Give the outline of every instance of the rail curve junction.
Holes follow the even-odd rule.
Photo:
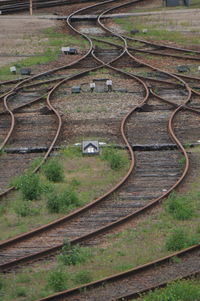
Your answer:
[[[21,109],[29,107],[48,113],[32,115],[38,126],[45,126],[49,132],[44,132],[44,137],[33,136],[31,142],[33,147],[44,142],[47,149],[42,161],[36,168],[35,173],[47,159],[60,137],[63,124],[59,109],[53,103],[55,93],[61,90],[73,80],[81,80],[91,72],[98,71],[105,68],[123,78],[127,78],[140,90],[140,98],[130,107],[126,109],[123,117],[120,122],[120,135],[118,139],[128,151],[130,159],[130,164],[128,172],[120,182],[108,192],[81,208],[57,220],[26,233],[17,236],[0,243],[0,271],[6,272],[33,262],[55,256],[63,246],[63,240],[67,237],[72,244],[84,243],[122,225],[135,218],[142,215],[151,208],[156,206],[176,188],[182,183],[189,169],[189,157],[183,145],[184,136],[179,140],[179,136],[184,130],[177,127],[175,134],[174,126],[175,120],[183,111],[188,113],[187,121],[193,113],[198,118],[200,114],[199,105],[192,100],[200,96],[194,88],[194,79],[198,84],[200,79],[192,77],[170,73],[149,64],[137,57],[137,53],[147,53],[159,56],[169,56],[177,59],[200,60],[200,52],[191,50],[156,44],[122,35],[114,31],[103,22],[103,17],[111,12],[130,7],[145,0],[120,1],[110,0],[93,4],[79,9],[68,16],[66,23],[70,29],[87,40],[89,47],[87,53],[77,60],[67,65],[44,72],[18,81],[12,86],[13,82],[5,82],[0,84],[8,87],[0,97],[2,101],[0,114],[4,129],[1,133],[1,149],[9,143],[15,147],[28,147],[26,139],[23,135],[23,127],[27,130],[29,122],[31,126],[29,135],[32,136],[32,123],[21,113]],[[200,244],[156,261],[120,274],[74,289],[41,299],[42,300],[94,300],[124,300],[136,297],[142,292],[164,285],[172,280],[196,275],[200,270],[198,257]],[[87,12],[98,14],[97,24],[107,35],[113,38],[115,42],[108,41],[82,33],[76,27],[76,22],[72,20],[74,15],[87,14]],[[104,57],[95,44],[96,42],[115,47],[116,51],[109,57]],[[66,75],[59,72],[87,64],[88,60],[92,63],[86,70]],[[135,71],[139,66],[148,71],[150,75],[146,76],[138,75]],[[149,130],[141,136],[141,125],[147,118]],[[183,258],[180,263],[174,264],[170,259],[175,256]],[[128,63],[134,71],[127,71],[120,68]],[[182,168],[178,162],[183,156],[186,162]],[[174,95],[168,95],[165,90],[174,88]],[[3,191],[0,196],[8,194],[13,187]],[[165,149],[165,145],[173,144],[172,149]],[[18,104],[23,93],[23,103]],[[179,271],[180,267],[183,272],[180,277]],[[152,145],[157,145],[156,152]],[[132,151],[135,144],[136,152]],[[46,79],[50,74],[52,79]],[[137,41],[137,48],[133,46]],[[142,284],[138,288],[138,281]],[[159,73],[163,78],[158,78]],[[191,128],[188,124],[186,129]],[[183,124],[187,125],[184,119]],[[146,146],[148,151],[144,150]]]

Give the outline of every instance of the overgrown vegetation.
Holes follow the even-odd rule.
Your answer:
[[[181,228],[175,228],[172,232],[167,238],[166,243],[166,249],[169,251],[177,251],[186,248],[199,242],[199,237],[195,234],[188,233],[184,230]]]
[[[5,239],[18,234],[22,233],[58,218],[80,206],[100,196],[121,179],[126,172],[129,165],[128,158],[126,164],[121,169],[116,171],[111,169],[99,156],[92,157],[82,156],[81,147],[70,146],[61,150],[56,157],[49,158],[47,164],[50,164],[50,168],[50,174],[55,172],[60,176],[60,171],[57,173],[57,166],[62,166],[62,177],[64,172],[64,176],[60,182],[52,182],[47,179],[42,168],[37,174],[32,176],[32,172],[41,162],[42,158],[38,157],[32,163],[25,174],[13,180],[11,184],[15,186],[17,190],[1,201],[0,208],[0,215],[1,239]],[[121,150],[121,154],[127,158],[126,151]],[[57,164],[51,164],[51,160]]]
[[[66,272],[62,271],[62,269],[54,269],[54,270],[47,274],[47,287],[49,288],[54,292],[63,291],[61,290],[67,289],[67,284],[68,276]]]
[[[88,249],[90,248],[85,248],[81,247],[78,245],[73,246],[67,241],[65,241],[62,248],[61,252],[57,257],[58,263],[68,266],[70,265],[74,265],[82,263],[84,263],[88,260],[91,255],[91,250]]]
[[[200,289],[199,282],[195,280],[184,280],[180,281],[174,282],[170,284],[165,288],[163,289],[158,289],[153,292],[151,292],[147,295],[142,296],[139,300],[146,301],[175,301],[196,301],[200,300]]]
[[[92,282],[92,273],[90,271],[84,270],[82,271],[78,271],[80,272],[76,273],[73,279],[73,280],[76,285],[80,285],[85,284],[91,282]]]
[[[24,200],[37,200],[40,196],[42,191],[40,181],[39,175],[34,173],[28,172],[27,172],[20,176],[20,177],[15,179],[12,183],[15,187],[21,191],[22,195]]]
[[[47,207],[50,213],[64,213],[68,212],[73,209],[80,205],[81,205],[81,203],[76,192],[69,188],[67,189],[66,189],[62,192],[54,191],[47,194]]]
[[[193,217],[194,215],[194,209],[191,203],[190,204],[190,200],[187,195],[185,197],[184,195],[178,196],[177,194],[173,193],[168,197],[167,203],[166,201],[165,205],[166,211],[172,215],[175,219],[182,220],[187,220]]]
[[[43,171],[46,177],[49,181],[56,182],[60,182],[64,180],[64,169],[61,163],[58,159],[55,158],[50,160],[43,166]]]

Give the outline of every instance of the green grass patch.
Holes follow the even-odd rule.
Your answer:
[[[48,28],[41,30],[38,36],[37,42],[35,42],[34,47],[35,51],[34,54],[35,56],[30,57],[13,62],[12,65],[15,65],[17,69],[18,74],[19,69],[25,67],[32,67],[36,65],[44,65],[57,59],[61,52],[61,47],[63,46],[78,47],[79,50],[83,50],[88,48],[88,42],[76,35],[66,34],[58,32],[55,28]],[[11,73],[9,69],[11,65],[0,67],[0,80],[8,80],[18,78],[19,74],[15,75]],[[30,37],[30,45],[32,45],[32,41]]]
[[[158,23],[159,24],[154,24],[150,21],[152,16],[148,17],[142,16],[142,18],[140,17],[134,17],[122,18],[116,18],[115,21],[118,25],[120,25],[123,29],[129,33],[134,28],[138,29],[140,33],[138,33],[132,37],[139,38],[150,40],[165,41],[169,41],[182,44],[184,45],[199,44],[200,40],[199,37],[195,37],[187,36],[179,31],[173,30],[166,30],[167,26],[165,23],[165,28],[161,28],[163,27]],[[147,34],[143,34],[142,31],[144,28],[148,28]]]

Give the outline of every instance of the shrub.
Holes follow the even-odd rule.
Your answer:
[[[75,275],[73,280],[75,284],[79,285],[91,282],[92,280],[92,276],[90,271],[89,271],[83,270],[85,271],[81,271],[77,273],[75,274],[77,275]]]
[[[120,169],[125,163],[125,159],[119,151],[113,148],[104,148],[102,154],[102,159],[108,162],[111,168],[111,169],[116,170]]]
[[[28,200],[36,200],[40,196],[42,189],[41,191],[41,187],[38,174],[34,174],[29,172],[27,172],[14,181],[14,186],[22,192],[23,198],[23,199]]]
[[[66,289],[67,289],[67,285],[68,275],[64,272],[60,270],[52,270],[47,276],[47,286],[55,292],[60,291]]]
[[[66,210],[72,209],[80,205],[80,202],[76,193],[76,192],[70,189],[67,189],[62,192],[63,193],[52,192],[48,194],[47,195],[47,207],[51,213],[58,213],[64,211],[68,211]]]
[[[54,192],[52,192],[48,194],[47,197],[47,207],[50,213],[59,213],[60,209],[60,205],[58,195]]]
[[[194,214],[194,210],[191,206],[186,197],[180,197],[176,196],[178,197],[170,198],[166,203],[166,209],[175,219],[182,220],[186,220],[192,218],[192,217]]]
[[[190,246],[191,245],[198,243],[198,241],[196,237],[192,235],[189,237],[188,233],[184,232],[182,229],[178,228],[179,229],[175,229],[168,237],[166,241],[166,249],[169,251],[177,251]]]
[[[75,265],[79,263],[84,263],[90,257],[91,253],[88,248],[83,248],[78,245],[76,246],[72,246],[69,244],[64,244],[61,252],[57,257],[58,262],[59,262],[65,265]]]
[[[63,208],[67,207],[71,205],[76,207],[77,206],[81,203],[80,202],[79,200],[76,192],[70,189],[65,189],[65,191],[61,194],[60,199],[61,204],[62,208]]]
[[[54,182],[59,182],[63,180],[64,178],[64,171],[63,167],[59,161],[55,158],[50,160],[43,166],[43,171],[48,180]]]

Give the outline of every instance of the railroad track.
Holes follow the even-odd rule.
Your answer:
[[[7,1],[0,1],[0,13],[3,14],[17,13],[17,12],[29,10],[29,1],[25,0],[21,1],[13,0],[9,0]],[[101,2],[98,0],[74,0],[76,1],[68,0],[48,0],[50,1],[44,0],[37,0],[33,2],[34,8],[35,9],[45,8],[58,6],[67,5],[78,3],[97,2]]]
[[[176,252],[168,256],[149,263],[116,275],[102,279],[102,280],[94,282],[69,290],[64,291],[38,300],[36,301],[46,301],[65,300],[69,301],[76,300],[99,301],[116,300],[120,301],[125,300],[131,300],[140,296],[141,294],[157,288],[166,286],[171,281],[191,277],[199,274],[200,268],[199,256],[200,254],[200,245],[197,245],[179,252]],[[173,263],[173,257],[180,258],[180,263]]]
[[[114,222],[118,219],[122,219],[127,216],[132,215],[134,211],[138,211],[134,208],[140,207],[144,207],[144,208],[148,207],[147,203],[140,204],[136,204],[132,205],[132,201],[131,203],[129,198],[126,205],[128,209],[124,212],[122,216],[119,216],[118,212],[120,204],[117,204],[116,208],[116,212],[117,213],[113,214],[113,206],[112,204],[111,209],[104,204],[99,205],[99,210],[97,207],[97,214],[98,218],[95,219],[100,221],[100,223],[96,223],[96,230],[101,228],[103,226],[104,228],[107,221]],[[122,134],[127,145],[128,145],[130,153],[132,157],[132,164],[131,168],[129,172],[132,171],[133,166],[134,162],[134,159],[132,151],[127,139],[124,133],[124,130],[125,122],[136,109],[140,108],[141,104],[130,111],[122,122],[121,128],[122,130]],[[177,182],[179,183],[179,181],[174,181],[180,178],[181,178],[179,173],[177,172],[178,168],[178,165],[176,171],[172,176],[172,180],[173,181],[167,184],[169,189],[163,189],[167,191],[167,193],[162,194],[155,198],[158,202],[161,198],[167,195],[173,186],[172,183]],[[69,229],[68,233],[71,233],[71,237],[70,235],[69,238],[74,239],[80,239],[80,237],[73,237],[72,233],[78,232],[74,227],[73,223],[77,224],[78,225],[76,220],[77,220],[76,214],[74,214],[75,220],[76,221],[71,221],[71,216],[67,217],[69,218],[63,220],[64,224],[62,227],[66,228],[66,220],[70,219],[70,222],[67,221],[69,228],[69,224],[71,223],[73,225]],[[66,237],[67,233],[65,233],[61,230],[63,233],[58,239],[55,243],[54,245],[55,247],[59,246],[59,248],[62,244],[62,241],[64,237]],[[54,91],[61,85],[67,81],[69,79],[64,79],[56,85],[49,93],[48,98],[49,99]],[[150,205],[152,201],[152,194],[151,194],[147,197],[143,195],[137,196],[136,195],[136,200],[141,199],[139,200],[144,199],[149,200]],[[144,103],[149,97],[149,95],[148,90],[146,84],[142,81],[138,79],[137,81],[138,81],[142,84],[146,91],[146,95],[144,99]],[[87,212],[83,208],[80,212],[90,216],[93,211],[93,206],[89,205],[91,206],[91,212],[88,209]],[[88,231],[92,228],[90,227],[86,227],[86,229],[82,229],[81,231],[83,235],[83,236],[87,236],[89,234]],[[38,235],[38,231],[34,231],[30,234],[30,232],[27,237],[30,235],[37,235],[36,238],[38,243],[39,236]],[[24,255],[27,255],[27,246],[23,247],[23,245],[21,249],[20,247],[20,253],[22,256],[22,249],[24,249]],[[100,217],[104,215],[105,217],[107,214],[107,218],[102,225],[100,218]],[[77,228],[82,228],[81,223],[85,220],[86,216],[85,215],[82,219],[80,216],[80,224]],[[47,242],[47,245],[52,245],[51,237],[52,237],[51,230],[49,233],[50,241]],[[162,163],[160,168],[162,169],[166,168],[166,163],[163,157],[163,166],[162,168]],[[139,179],[142,177],[139,175],[143,173],[140,169],[138,172],[138,181],[142,181]],[[18,256],[16,253],[12,258],[10,257],[11,261],[15,260]],[[6,245],[11,245],[11,241],[10,241],[3,244],[2,247]],[[38,249],[34,248],[34,252],[33,253],[38,255]],[[152,159],[151,155],[148,159],[147,164],[152,160]],[[123,203],[124,205],[124,199],[123,192],[121,192]],[[104,212],[102,207],[103,207],[107,208],[107,212],[106,213]],[[7,254],[5,250],[2,252],[5,252],[3,257],[7,257],[8,253]],[[45,245],[42,251],[46,253],[46,247]],[[143,187],[145,184],[145,180],[143,178]],[[130,188],[132,185],[131,180],[129,186]],[[123,51],[120,55],[121,58],[123,55]],[[125,5],[130,5],[130,1]],[[105,197],[101,198],[100,199],[100,200],[104,200]],[[22,235],[19,239],[17,240],[22,240]],[[97,202],[95,200],[94,204],[100,202],[99,201]],[[43,240],[43,235],[42,233],[41,239]],[[60,223],[61,221],[58,222],[60,229]],[[142,159],[138,160],[140,162],[142,162]],[[111,201],[107,201],[108,205]],[[54,229],[52,231],[57,231],[58,230]],[[142,167],[145,169],[146,165]],[[156,176],[156,169],[155,171],[155,178]],[[110,218],[108,218],[109,214],[110,212]],[[29,239],[27,242],[29,246]],[[103,61],[101,63],[105,65]],[[83,72],[84,75],[87,72]],[[129,177],[129,174],[128,174],[126,177]],[[93,225],[93,220],[91,220],[91,221]],[[19,243],[17,248],[19,249]],[[120,6],[121,7],[123,5],[119,5],[118,7]],[[120,187],[122,183],[119,184]],[[135,186],[133,188],[137,189]],[[77,12],[80,13],[80,10]],[[110,1],[108,2],[112,2],[114,1]],[[128,76],[128,72],[126,75]],[[144,153],[144,157],[146,156]],[[124,179],[122,182],[126,180]],[[42,247],[40,247],[41,251]],[[176,157],[175,153],[174,156]],[[177,154],[179,154],[178,151]],[[110,193],[107,194],[110,195]],[[42,229],[39,230],[42,231]],[[47,236],[47,234],[44,235]],[[138,157],[139,159],[139,154]],[[174,166],[174,161],[173,164]],[[72,230],[73,227],[73,232]],[[6,265],[7,267],[7,262]]]
[[[125,144],[128,148],[131,159],[131,165],[129,171],[124,179],[108,193],[90,204],[66,217],[39,229],[13,239],[4,242],[0,245],[2,262],[0,269],[4,271],[36,259],[54,254],[61,248],[63,239],[67,237],[74,243],[84,242],[120,224],[141,214],[159,202],[181,183],[187,172],[188,168],[188,157],[182,145],[175,135],[173,129],[173,122],[175,117],[182,109],[189,110],[188,103],[191,99],[192,93],[190,88],[187,83],[176,75],[167,74],[173,80],[172,85],[177,85],[176,80],[185,90],[186,95],[177,105],[177,99],[171,102],[153,92],[153,90],[150,96],[149,90],[144,80],[127,72],[123,72],[112,66],[114,62],[122,58],[124,54],[128,55],[132,61],[145,64],[137,59],[129,52],[125,38],[118,35],[116,36],[123,41],[125,45],[121,53],[114,59],[105,62],[96,57],[95,53],[92,49],[93,45],[92,40],[85,35],[82,36],[90,42],[90,49],[85,57],[91,54],[102,65],[89,70],[97,70],[103,66],[127,76],[131,79],[139,83],[143,88],[145,95],[141,103],[133,107],[122,120],[121,125],[121,133]],[[134,155],[131,146],[137,139],[137,144],[142,145],[147,138],[148,144],[153,141],[153,144],[169,144],[169,138],[168,133],[186,158],[186,164],[182,171],[177,163],[181,152],[177,150],[167,151],[172,154],[173,160],[166,160],[166,153],[157,150],[155,160],[155,152],[139,152]],[[153,133],[149,138],[147,133],[146,137],[141,137],[139,125],[146,119],[147,113],[154,128],[156,120],[161,128],[161,136],[159,137]],[[69,78],[65,78],[53,87],[48,94],[47,100],[50,102],[54,92],[69,80]],[[111,8],[102,13],[98,19],[99,24],[108,32],[110,31],[101,22],[101,18],[104,14],[109,12],[115,8]],[[157,186],[153,186],[151,192],[147,187],[147,183],[151,186],[158,177],[163,180]],[[117,190],[119,202],[113,202],[112,195]],[[68,20],[68,25],[74,30],[79,33],[70,23],[70,18],[75,14],[71,14]],[[163,71],[146,64],[148,68],[162,72]],[[78,74],[77,77],[85,75],[89,72],[88,70]],[[150,163],[152,173],[150,175],[147,167]],[[60,298],[58,295],[53,299],[48,300],[56,300]],[[156,79],[146,79],[149,81],[156,81]],[[123,208],[123,212],[119,213],[119,209]],[[152,177],[152,183],[148,181]],[[161,186],[164,191],[160,192]],[[166,130],[166,124],[168,124],[168,129]],[[116,7],[123,7],[123,4]],[[136,122],[134,129],[133,122]],[[130,1],[125,4],[130,5]],[[193,113],[198,114],[198,110]],[[138,132],[134,130],[138,127]],[[134,174],[132,168],[135,167]],[[54,246],[49,249],[49,245]],[[60,295],[62,299],[65,295]],[[40,248],[35,247],[38,244]],[[157,120],[153,119],[157,116]],[[163,181],[165,185],[163,189]],[[90,231],[92,227],[94,231]],[[133,291],[128,295],[133,294]]]

